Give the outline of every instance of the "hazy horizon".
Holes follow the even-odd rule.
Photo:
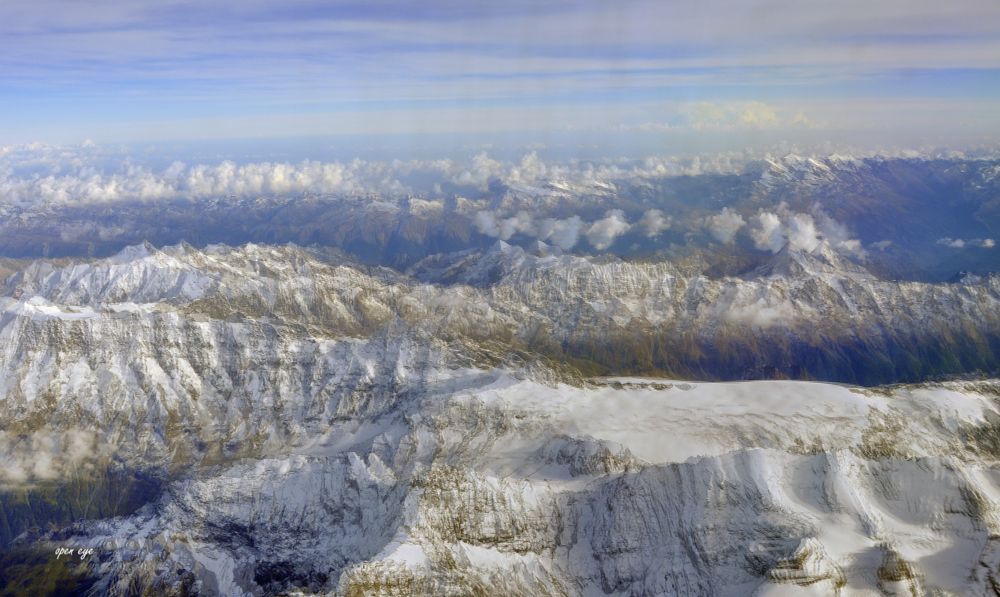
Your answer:
[[[329,138],[343,156],[353,142],[365,156],[384,144],[400,153],[437,146],[437,157],[448,157],[463,145],[561,145],[581,148],[596,142],[612,145],[606,156],[734,150],[776,142],[878,146],[938,145],[959,148],[992,143],[1000,129],[1000,5],[986,0],[969,1],[959,8],[934,2],[837,3],[713,2],[649,2],[461,3],[446,1],[419,3],[240,2],[86,3],[14,0],[0,5],[0,36],[10,41],[0,61],[0,144],[77,144],[89,139],[99,144],[242,141],[266,150],[268,143],[310,146]],[[383,151],[383,158],[407,157]]]

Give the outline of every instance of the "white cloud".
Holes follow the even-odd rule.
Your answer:
[[[622,210],[615,209],[607,212],[605,218],[595,221],[587,230],[586,235],[588,242],[595,248],[599,250],[605,250],[612,244],[617,237],[628,231],[631,227],[626,218]]]
[[[543,221],[539,227],[539,239],[550,242],[555,245],[564,250],[569,250],[577,244],[583,224],[582,219],[578,216],[573,216],[563,220],[549,218]]]
[[[194,199],[315,194],[408,196],[424,194],[441,195],[444,184],[486,191],[491,181],[539,186],[545,181],[557,181],[575,189],[600,187],[605,191],[619,182],[684,175],[741,173],[748,164],[766,154],[748,151],[688,156],[653,156],[638,160],[611,159],[588,161],[546,161],[533,151],[512,162],[496,160],[483,151],[467,160],[337,161],[270,162],[198,164],[175,162],[157,171],[142,162],[141,158],[118,149],[99,146],[52,146],[35,144],[28,146],[5,146],[0,153],[0,204],[60,204],[133,200],[151,201],[184,197]],[[641,225],[646,231],[661,230],[671,221],[653,212],[645,216]]]
[[[578,242],[581,234],[585,234],[591,245],[600,250],[607,249],[617,237],[629,230],[630,226],[622,210],[611,210],[602,218],[587,225],[578,215],[563,219],[549,218],[537,220],[527,211],[522,210],[510,217],[501,217],[492,211],[484,210],[476,213],[473,217],[473,223],[479,232],[490,237],[508,240],[518,233],[550,243],[564,250],[572,249]]]
[[[40,429],[27,434],[16,434],[0,431],[0,486],[24,486],[47,481],[64,480],[93,469],[97,462],[108,457],[112,451],[111,446],[100,442],[95,432],[77,429],[59,430]]]
[[[751,238],[753,239],[755,247],[760,250],[768,250],[776,254],[784,245],[786,241],[785,238],[784,228],[778,215],[770,212],[762,211],[753,218],[755,223],[751,232]]]
[[[807,214],[796,213],[792,215],[786,223],[786,237],[790,246],[794,249],[804,250],[811,253],[821,242],[821,237],[814,220],[813,217]]]
[[[739,231],[746,223],[743,217],[738,213],[726,207],[720,213],[706,218],[705,225],[714,239],[721,243],[726,244],[731,243]]]
[[[942,238],[937,241],[937,244],[945,246],[950,248],[961,249],[965,247],[967,241],[960,239],[954,239],[945,237],[947,238]]]
[[[473,217],[473,222],[479,232],[488,236],[506,241],[516,234],[522,234],[550,242],[564,250],[569,250],[577,243],[583,223],[579,216],[575,216],[565,219],[546,218],[536,223],[532,215],[523,210],[511,217],[503,218],[491,211],[485,210],[476,213]]]
[[[473,223],[477,229],[481,234],[495,238],[499,238],[501,233],[499,224],[494,213],[489,211],[484,210],[476,213],[473,218]]]
[[[503,172],[503,167],[502,163],[489,157],[484,151],[474,157],[469,168],[462,170],[451,177],[450,181],[456,185],[477,187],[485,190],[490,180],[501,176]]]
[[[545,178],[549,169],[543,161],[538,156],[537,152],[533,151],[528,154],[524,155],[518,165],[511,168],[505,179],[510,182],[519,182],[527,184],[531,184],[541,179]]]
[[[775,212],[761,210],[754,216],[750,234],[756,248],[776,253],[787,244],[793,249],[811,252],[824,242],[830,246],[861,259],[865,258],[865,252],[859,240],[850,238],[847,228],[816,207],[815,214],[798,213],[790,211],[786,204],[782,203]]]
[[[723,315],[726,320],[736,323],[740,323],[762,328],[766,328],[781,324],[786,324],[795,319],[797,315],[794,306],[787,302],[778,302],[772,303],[762,298],[755,302],[747,304],[732,304],[725,311]]]
[[[748,102],[700,102],[680,105],[677,109],[677,124],[671,128],[683,127],[699,131],[730,131],[793,128],[811,128],[814,123],[799,109],[781,108],[757,101]]]
[[[242,164],[226,161],[216,164],[185,164],[178,161],[159,171],[136,164],[129,155],[113,154],[94,146],[68,148],[37,146],[4,147],[0,155],[0,202],[23,204],[109,202],[124,200],[196,199],[229,197],[286,196],[308,193],[352,195],[379,194],[396,197],[424,193],[441,194],[443,183],[485,191],[491,182],[534,185],[547,180],[558,180],[578,187],[597,184],[608,185],[613,179],[668,175],[685,172],[684,159],[677,159],[677,166],[667,166],[667,159],[660,158],[654,162],[634,162],[625,168],[614,162],[556,163],[543,161],[536,152],[527,153],[517,162],[503,162],[482,152],[463,162],[450,160],[368,161],[357,159],[345,162],[262,162]]]
[[[670,228],[673,220],[670,216],[664,215],[662,211],[658,209],[651,209],[646,211],[636,225],[642,230],[647,237],[654,238],[664,231]]]
[[[532,216],[527,212],[522,210],[513,216],[506,218],[499,218],[495,213],[488,211],[481,211],[475,214],[473,222],[479,232],[485,235],[507,241],[516,234],[524,234],[530,236],[538,236]]]
[[[774,126],[780,123],[777,113],[771,106],[758,102],[752,102],[742,107],[739,117],[740,124],[753,128],[765,128]]]
[[[517,234],[523,234],[529,236],[537,236],[534,220],[533,216],[527,212],[522,210],[517,213],[514,217],[508,218],[501,222],[501,237],[506,240]]]
[[[260,163],[240,165],[228,161],[212,166],[175,164],[160,173],[155,173],[147,168],[127,165],[121,171],[107,174],[86,166],[73,173],[24,177],[0,176],[0,192],[7,201],[26,203],[74,203],[169,199],[181,197],[198,199],[229,196],[248,197],[266,195],[274,196],[307,193],[332,193],[355,194],[368,193],[403,194],[407,189],[394,175],[393,170],[380,163],[355,161],[348,164],[340,163],[303,162],[295,165],[286,163]]]
[[[963,239],[946,237],[938,240],[936,244],[955,249],[963,249],[968,247],[972,247],[988,249],[995,247],[995,240],[990,238],[982,239],[978,238],[972,239]]]

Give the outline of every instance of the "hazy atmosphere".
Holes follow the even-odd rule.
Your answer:
[[[959,6],[929,1],[786,2],[713,0],[698,2],[386,2],[142,1],[89,2],[8,0],[0,9],[0,35],[5,43],[0,63],[0,133],[7,142],[71,144],[89,140],[105,143],[360,135],[395,135],[403,151],[427,134],[470,134],[471,143],[499,142],[510,132],[523,144],[558,144],[577,137],[603,138],[630,133],[655,136],[649,143],[676,153],[699,141],[691,132],[719,135],[729,150],[768,139],[828,141],[891,145],[900,143],[983,144],[1000,132],[997,97],[1000,87],[1000,5],[990,0],[967,0]]]
[[[0,0],[0,596],[606,597],[997,596],[1000,579],[1000,6],[997,0],[770,1],[358,1]]]

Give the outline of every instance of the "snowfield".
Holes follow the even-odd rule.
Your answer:
[[[972,320],[996,308],[996,283],[899,287],[839,268],[836,256],[778,254],[785,261],[749,280],[680,279],[667,265],[595,264],[576,258],[539,260],[506,246],[449,272],[463,280],[450,285],[327,259],[293,247],[175,247],[162,251],[142,245],[105,260],[59,267],[39,262],[9,278],[0,308],[0,483],[7,491],[53,491],[75,509],[84,489],[105,487],[126,498],[132,489],[109,471],[141,474],[158,482],[134,507],[10,530],[9,547],[94,548],[87,570],[98,594],[309,595],[996,595],[1000,582],[1000,381],[988,379],[874,386],[798,381],[703,382],[661,378],[587,375],[523,340],[529,322],[566,341],[619,320],[649,330],[673,320],[719,328],[728,309],[770,297],[793,300],[797,312],[850,313],[868,323],[890,320],[903,300],[910,305],[895,324],[906,330],[914,321]],[[565,305],[597,304],[570,317]]]
[[[963,432],[1000,417],[996,383],[901,387],[885,392],[807,382],[688,383],[626,378],[592,380],[589,386],[545,385],[498,370],[461,377],[472,385],[422,399],[405,423],[343,431],[348,440],[301,449],[175,483],[159,502],[126,519],[79,525],[74,540],[102,550],[109,579],[169,586],[186,583],[207,592],[239,595],[270,594],[276,587],[260,583],[259,570],[283,565],[309,594],[463,594],[478,589],[514,594],[662,594],[775,595],[992,594],[1000,559],[996,541],[1000,528],[1000,475],[995,456],[962,445]]]

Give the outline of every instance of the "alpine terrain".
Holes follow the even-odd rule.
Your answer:
[[[507,243],[427,257],[405,271],[364,264],[337,250],[286,245],[131,246],[108,258],[37,261],[17,267],[4,284],[0,322],[0,446],[4,450],[1,528],[6,586],[31,587],[41,576],[91,594],[356,595],[993,595],[1000,586],[1000,382],[973,372],[995,370],[1000,330],[1000,277],[970,275],[950,283],[884,280],[825,239],[809,250],[788,243],[766,261],[738,274],[711,276],[675,264],[569,254],[540,242],[525,248]]]

